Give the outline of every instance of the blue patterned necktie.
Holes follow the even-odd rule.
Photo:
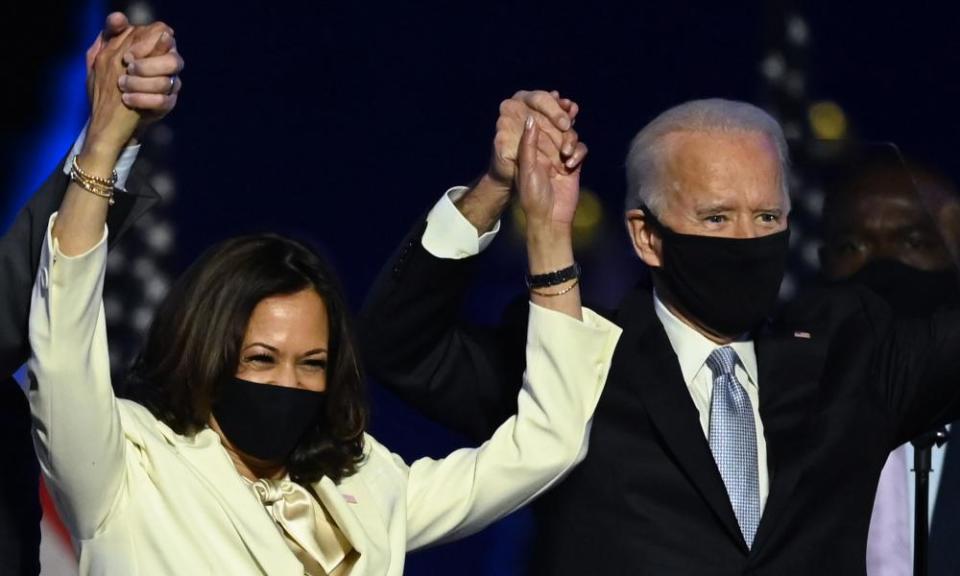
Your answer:
[[[750,400],[744,388],[735,376],[735,367],[739,359],[732,348],[726,346],[713,351],[706,362],[713,375],[713,386],[709,427],[709,444],[725,486],[746,543],[751,548],[760,518],[760,503],[755,420]]]

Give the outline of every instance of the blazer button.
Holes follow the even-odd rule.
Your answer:
[[[40,269],[40,284],[42,289],[47,289],[49,284],[49,276],[48,271],[46,267]]]

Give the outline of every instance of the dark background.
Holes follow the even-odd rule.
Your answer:
[[[807,120],[810,104],[835,101],[845,113],[849,136],[895,141],[907,155],[957,176],[960,49],[958,9],[952,3],[876,2],[580,2],[259,2],[207,2],[152,1],[129,6],[131,14],[163,19],[175,28],[178,45],[187,62],[181,102],[166,123],[148,138],[140,158],[154,168],[166,205],[150,219],[111,273],[137,276],[159,288],[214,241],[248,231],[278,231],[309,239],[336,263],[353,306],[358,309],[377,271],[408,229],[450,185],[468,183],[485,169],[500,100],[523,88],[558,89],[583,107],[576,127],[591,150],[582,181],[600,201],[602,219],[582,235],[587,294],[611,306],[640,272],[622,233],[623,159],[631,136],[658,112],[685,99],[713,96],[750,100],[775,112],[801,144],[815,134]],[[82,57],[107,12],[116,5],[102,1],[55,2],[35,0],[0,7],[4,28],[2,54],[3,102],[0,135],[0,221],[4,225],[69,147],[86,118]],[[522,512],[479,536],[410,557],[407,573],[505,574],[520,561],[530,521]],[[417,417],[372,383],[375,435],[406,457],[440,454],[464,443]],[[489,321],[522,286],[523,255],[509,223],[484,262],[468,313]],[[804,233],[804,210],[814,214],[818,196],[806,166],[798,163],[794,192],[799,207],[794,274],[813,266],[810,236]],[[154,300],[127,290],[110,334],[130,349]],[[162,226],[174,243],[159,249],[149,235]],[[137,267],[147,254],[152,258],[148,273]],[[771,73],[771,62],[783,62],[783,74]]]

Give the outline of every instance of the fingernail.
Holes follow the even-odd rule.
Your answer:
[[[159,41],[166,41],[169,37],[169,36],[168,32],[164,31],[165,32],[162,32],[159,39],[161,40]]]
[[[131,52],[126,52],[123,56],[122,60],[124,64],[129,66],[133,61],[134,60],[133,56]]]
[[[129,105],[130,103],[130,99],[131,99],[129,94],[124,93],[121,97],[123,103]]]
[[[134,72],[134,64],[132,61],[127,67],[127,71],[129,74],[133,74]]]
[[[565,163],[566,167],[568,168],[572,168],[575,166],[575,162],[573,158],[569,158]]]
[[[570,122],[568,117],[564,116],[562,116],[559,120],[559,127],[563,130],[567,130],[570,126]]]
[[[119,85],[121,89],[125,89],[126,87],[128,76],[124,74],[119,79]]]
[[[528,115],[526,119],[525,125],[525,129],[528,130],[532,129],[534,124],[534,119],[532,115]]]

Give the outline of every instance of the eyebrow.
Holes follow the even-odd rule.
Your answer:
[[[695,207],[695,212],[698,216],[716,214],[722,212],[735,211],[734,207],[728,204],[722,203],[718,203],[714,204]]]
[[[279,350],[275,347],[262,342],[253,342],[243,348],[244,351],[256,346],[259,346],[267,349],[273,352],[279,352]],[[312,349],[306,352],[301,355],[303,357],[311,356],[320,353],[326,353],[328,349],[320,347]]]
[[[729,204],[715,204],[696,208],[695,213],[699,216],[717,214],[723,212],[735,211],[737,209]],[[767,213],[781,214],[785,211],[783,207],[776,207],[760,208],[752,211],[756,214]]]

